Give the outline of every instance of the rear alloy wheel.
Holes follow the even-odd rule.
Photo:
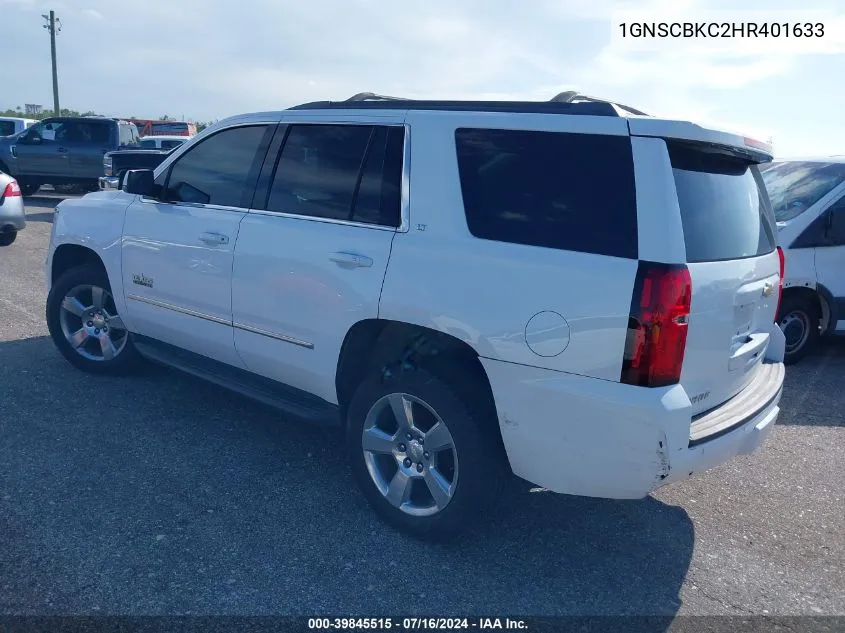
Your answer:
[[[778,323],[786,338],[785,351],[785,364],[793,364],[799,361],[812,351],[820,337],[819,325],[820,319],[818,307],[810,298],[803,296],[784,297],[778,316]]]
[[[127,329],[118,313],[105,272],[97,266],[87,266],[69,270],[61,276],[51,288],[47,301],[46,313],[48,328],[55,344],[64,357],[72,364],[83,371],[105,374],[120,374],[132,368],[139,358]]]
[[[441,378],[420,367],[386,380],[373,376],[359,386],[349,406],[347,441],[354,477],[371,506],[387,523],[413,536],[427,540],[447,540],[456,536],[493,504],[499,494],[508,466],[490,429],[479,423],[477,411],[482,409],[457,396]]]

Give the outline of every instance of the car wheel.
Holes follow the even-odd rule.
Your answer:
[[[353,474],[369,504],[382,519],[399,530],[424,540],[443,541],[455,537],[492,506],[499,495],[507,472],[507,464],[492,431],[483,424],[479,414],[483,409],[468,398],[459,396],[437,375],[421,368],[415,368],[388,379],[373,375],[358,387],[349,405],[346,434]]]
[[[100,266],[89,265],[68,270],[52,286],[47,298],[46,317],[48,328],[55,345],[66,359],[77,368],[87,372],[101,374],[122,374],[136,367],[140,357],[133,344],[131,336],[117,311],[106,273]]]
[[[778,317],[778,323],[782,330],[786,339],[784,364],[793,364],[799,361],[812,351],[820,337],[819,327],[820,323],[819,309],[816,302],[808,296],[798,295],[783,298]]]
[[[21,190],[22,195],[25,197],[33,196],[40,190],[41,185],[37,183],[19,183]]]
[[[8,246],[12,244],[16,239],[17,235],[17,231],[10,231],[8,232],[0,233],[0,246]]]

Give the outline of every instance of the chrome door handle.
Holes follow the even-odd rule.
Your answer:
[[[353,253],[343,252],[335,252],[330,255],[329,259],[342,267],[350,268],[363,267],[371,267],[373,264],[373,260],[366,256]]]
[[[228,244],[229,240],[228,236],[219,233],[211,232],[206,232],[201,234],[199,238],[201,242],[206,244],[215,246]]]

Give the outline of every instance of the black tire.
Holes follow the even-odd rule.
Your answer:
[[[93,360],[82,355],[70,344],[64,332],[61,321],[62,303],[66,296],[76,287],[89,285],[99,287],[111,293],[110,285],[106,272],[99,266],[89,264],[66,271],[52,286],[46,302],[46,318],[49,331],[54,343],[63,356],[73,365],[83,371],[96,374],[113,375],[121,375],[129,372],[136,368],[141,358],[134,346],[130,333],[125,330],[125,341],[116,355],[109,359]],[[106,302],[106,308],[109,314],[116,315],[116,309],[112,298]]]
[[[414,537],[428,541],[447,541],[457,536],[492,507],[500,494],[509,468],[499,441],[495,435],[498,427],[484,423],[483,416],[486,409],[481,400],[460,396],[437,374],[422,368],[410,368],[398,372],[391,378],[384,379],[379,371],[374,373],[359,385],[349,405],[347,418],[346,439],[353,475],[370,506],[388,524]],[[363,451],[362,440],[366,419],[372,407],[385,396],[398,393],[408,394],[425,402],[447,426],[453,440],[458,467],[452,496],[442,509],[426,516],[415,516],[400,509],[389,502],[371,477]],[[393,456],[385,455],[387,465],[392,464]],[[412,485],[427,487],[424,481]],[[431,494],[424,489],[423,495]],[[397,460],[396,469],[401,469]]]
[[[29,197],[35,195],[39,190],[41,186],[39,183],[19,183],[21,190],[22,195],[25,197]]]
[[[0,233],[0,247],[7,246],[11,245],[16,239],[17,235],[17,231],[12,231],[8,232]]]
[[[814,350],[818,343],[820,336],[820,317],[818,303],[812,296],[802,294],[798,295],[789,295],[783,298],[778,315],[778,323],[787,338],[787,344],[784,362],[788,365],[796,363]]]

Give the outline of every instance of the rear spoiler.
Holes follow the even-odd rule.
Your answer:
[[[633,136],[655,137],[670,140],[677,140],[703,143],[721,147],[730,153],[739,155],[756,163],[763,163],[770,162],[773,158],[772,148],[770,144],[754,139],[731,133],[708,129],[690,122],[658,119],[634,118],[628,118],[629,133]]]

